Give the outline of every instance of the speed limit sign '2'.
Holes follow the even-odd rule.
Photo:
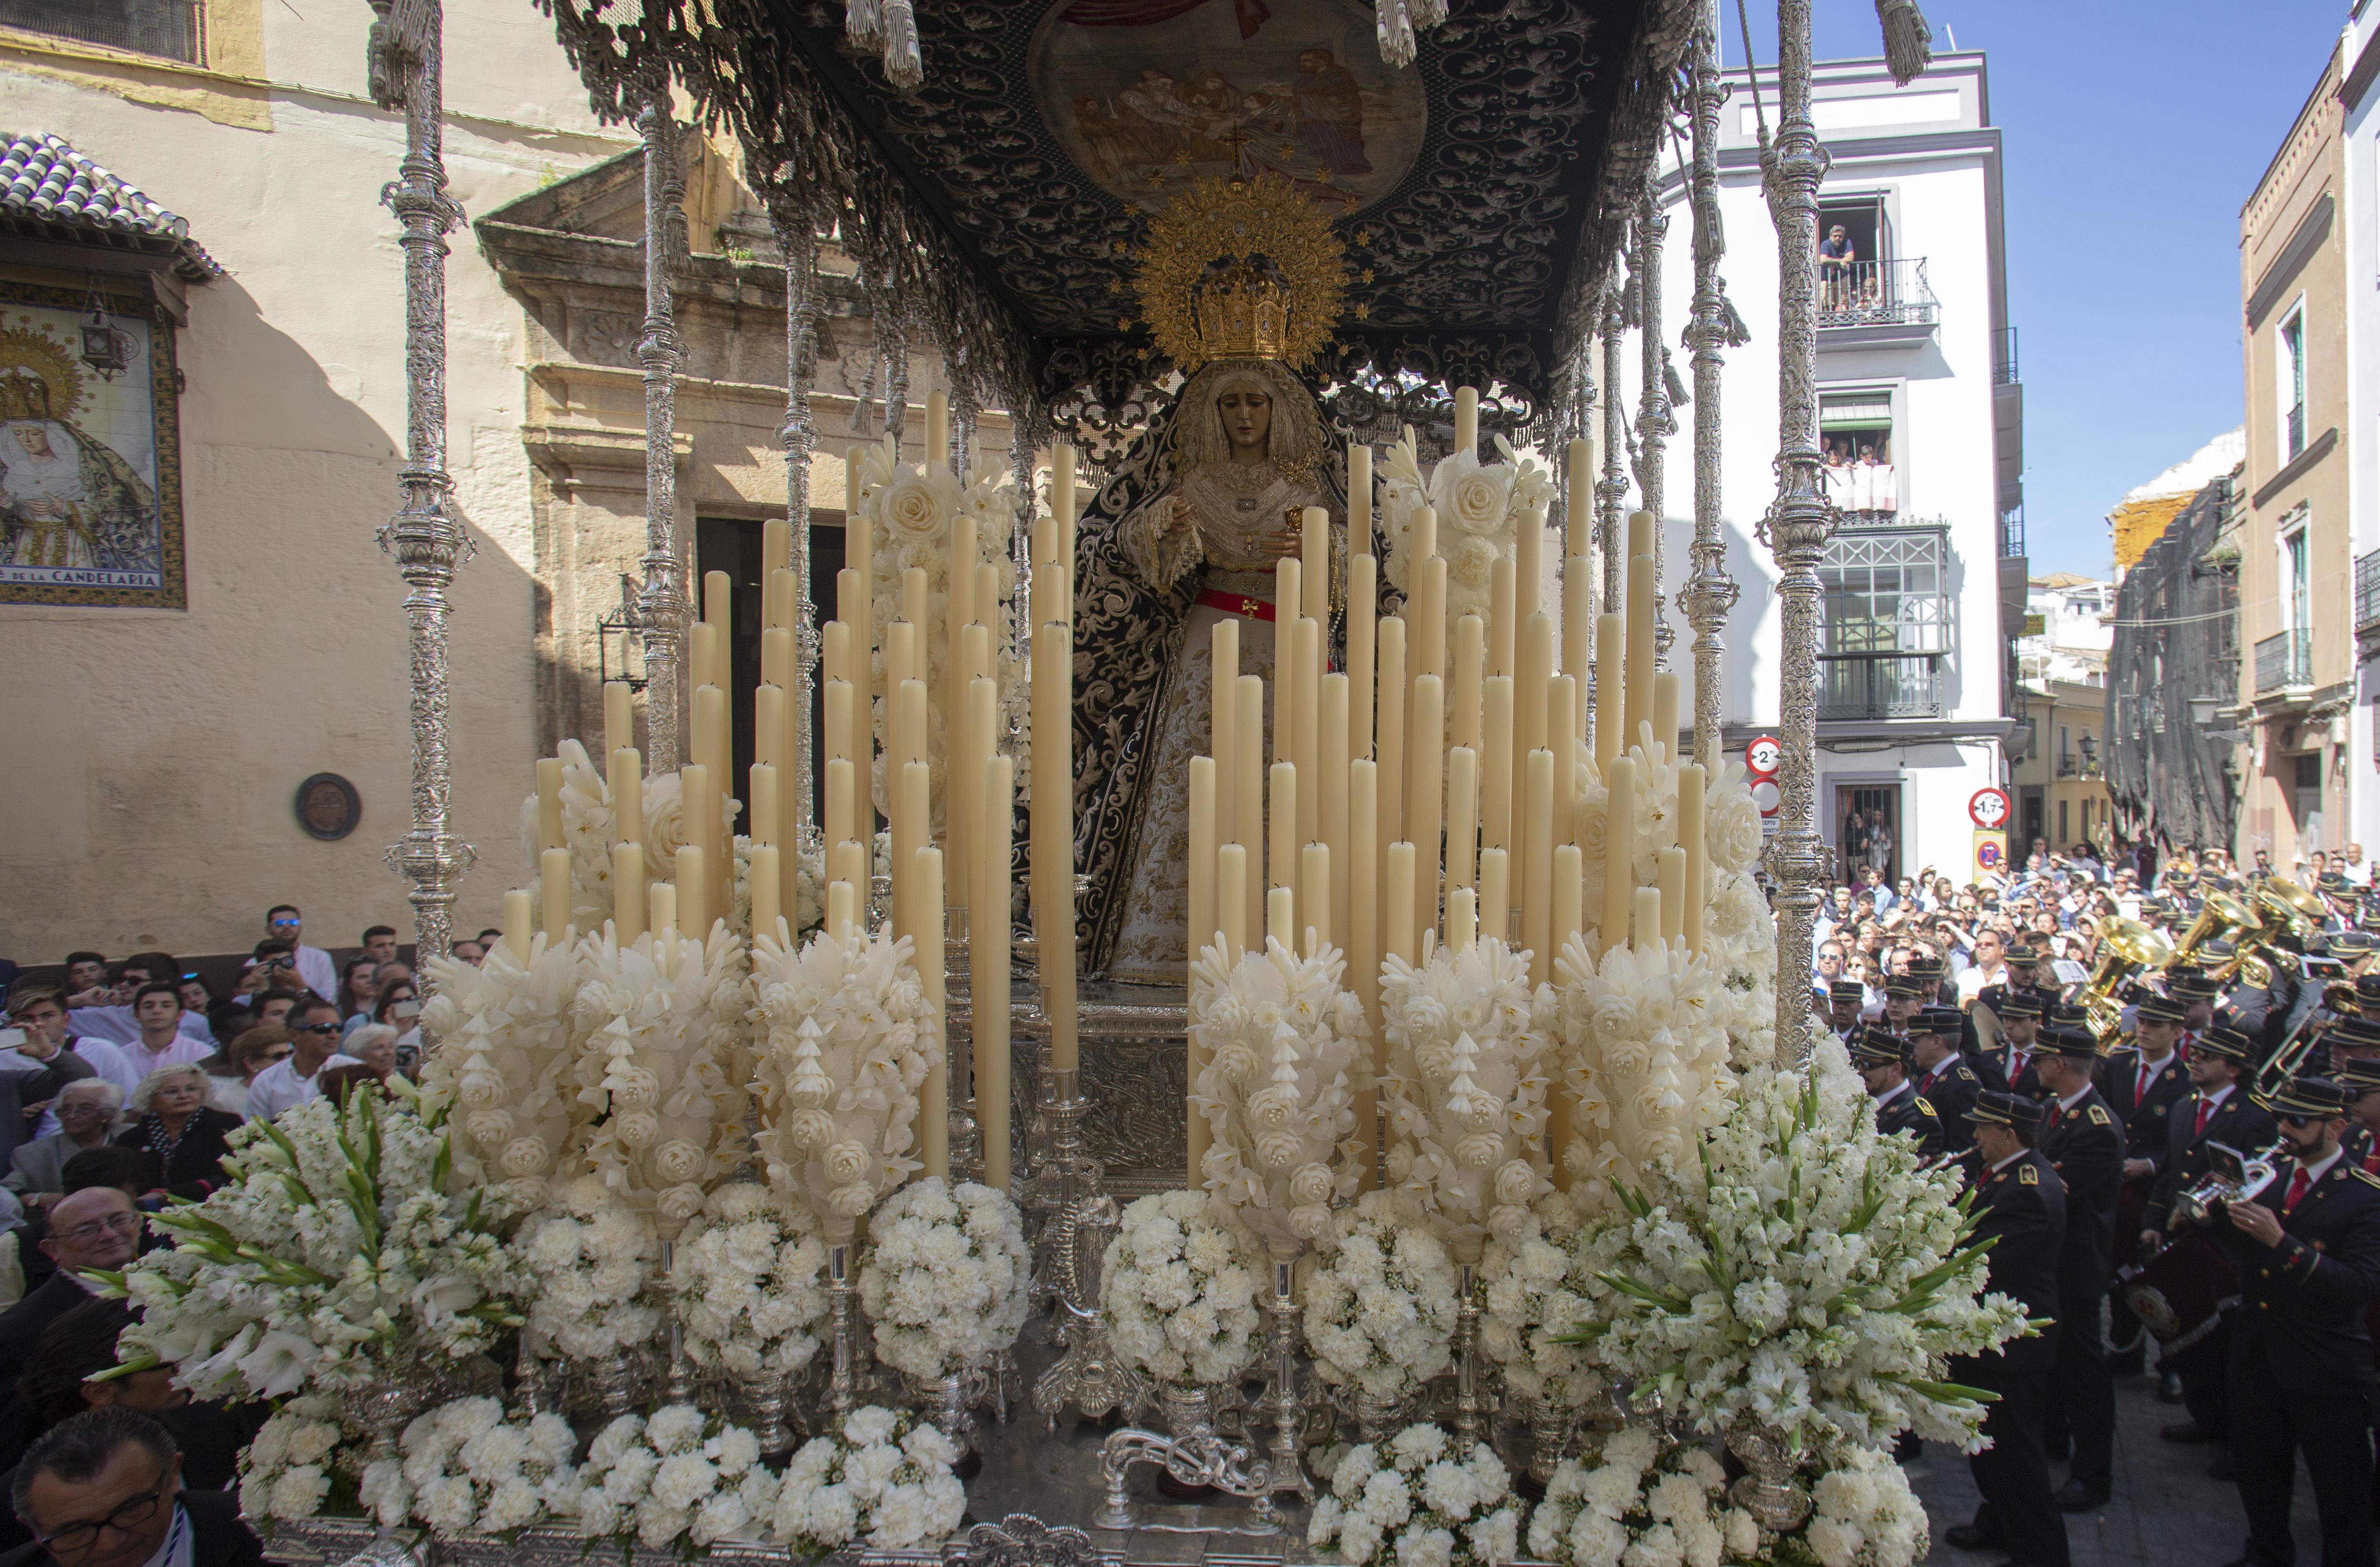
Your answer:
[[[1744,755],[1750,794],[1764,817],[1775,817],[1779,806],[1779,791],[1776,775],[1781,761],[1781,745],[1774,735],[1759,735],[1746,745]]]
[[[1999,788],[1988,786],[1979,790],[1970,798],[1969,808],[1971,819],[1975,828],[1987,832],[2000,830],[2010,817],[2011,804],[2009,795]]]

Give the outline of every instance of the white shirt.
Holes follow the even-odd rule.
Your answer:
[[[69,1034],[78,1039],[93,1039],[111,1044],[124,1044],[140,1039],[140,1026],[131,1006],[108,1006],[72,1009],[69,1014]],[[183,1011],[176,1029],[205,1043],[212,1043],[211,1032],[207,1029],[203,1014]]]
[[[2022,1148],[1989,1166],[1990,1172],[1996,1173],[2009,1165],[2022,1159],[2028,1150]]]
[[[2344,1146],[2334,1148],[2330,1154],[2316,1163],[2309,1166],[2300,1161],[2297,1169],[2306,1176],[2306,1189],[2310,1192],[2338,1160],[2344,1153]],[[2291,1182],[2283,1183],[2278,1193],[2274,1194],[2270,1205],[2277,1214],[2281,1212],[2287,1200],[2287,1194]]]
[[[2356,885],[2368,885],[2371,878],[2372,866],[2367,862],[2350,863],[2341,860],[2333,867],[2344,879]]]
[[[165,1537],[157,1550],[148,1559],[142,1567],[191,1567],[194,1550],[194,1530],[183,1507],[176,1500],[173,1522]]]
[[[337,977],[335,965],[327,951],[316,947],[301,945],[295,950],[294,966],[299,978],[315,994],[327,1001],[337,1001]]]
[[[151,1053],[137,1037],[132,1042],[113,1046],[107,1061],[87,1056],[98,1075],[119,1086],[128,1100],[150,1073],[165,1066],[202,1062],[214,1052],[205,1044],[186,1036],[179,1036],[161,1052]]]
[[[297,1073],[295,1056],[284,1059],[260,1072],[249,1084],[248,1112],[250,1119],[272,1119],[285,1110],[320,1097],[319,1081],[320,1072],[331,1067],[363,1064],[356,1059],[340,1052],[330,1055],[312,1076],[300,1077]]]
[[[2091,1090],[2093,1085],[2086,1083],[2082,1088],[2058,1101],[2061,1113],[2071,1111]]]

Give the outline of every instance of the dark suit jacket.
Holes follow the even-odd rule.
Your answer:
[[[2110,1269],[2116,1211],[2122,1183],[2124,1142],[2115,1116],[2095,1089],[2090,1089],[2068,1110],[2049,1102],[2038,1150],[2052,1162],[2065,1188],[2066,1231],[2059,1263],[2059,1288],[2069,1298],[2104,1294]]]
[[[42,1331],[67,1312],[92,1298],[89,1291],[67,1273],[55,1273],[42,1284],[0,1314],[0,1387],[13,1387]]]
[[[1896,1092],[1888,1102],[1879,1101],[1876,1124],[1880,1134],[1890,1135],[1905,1132],[1913,1134],[1919,1150],[1929,1157],[1943,1151],[1943,1127],[1935,1108],[1912,1090]]]
[[[192,1567],[261,1567],[263,1558],[260,1541],[240,1517],[237,1493],[225,1491],[183,1490],[179,1500],[190,1522],[192,1539]],[[0,1555],[0,1567],[56,1567],[38,1542],[30,1542]]]
[[[1934,1074],[1920,1072],[1912,1078],[1919,1095],[1931,1106],[1938,1122],[1943,1138],[1942,1148],[1961,1154],[1973,1145],[1973,1124],[1964,1119],[1984,1085],[1965,1058],[1956,1055],[1947,1058]]]
[[[2197,1100],[2194,1096],[2178,1100],[2168,1115],[2168,1149],[2143,1215],[2143,1227],[2163,1233],[2174,1197],[2212,1167],[2206,1145],[2218,1142],[2248,1156],[2270,1146],[2279,1134],[2271,1114],[2249,1102],[2246,1084],[2237,1085],[2212,1115],[2203,1136],[2195,1131]]]
[[[2147,1094],[2139,1094],[2140,1058],[2136,1047],[2113,1051],[2105,1066],[2098,1090],[2126,1131],[2126,1158],[2148,1160],[2161,1170],[2168,1149],[2168,1126],[2172,1107],[2193,1093],[2180,1051],[2174,1051],[2152,1077]]]
[[[1977,1180],[1973,1241],[1995,1243],[1987,1256],[1986,1290],[2003,1293],[2020,1301],[2034,1318],[2057,1318],[2058,1265],[2067,1222],[2065,1193],[2053,1166],[2034,1148],[1996,1172],[1985,1171]],[[2006,1347],[2013,1352],[2028,1341],[2018,1341]]]
[[[2282,1203],[2295,1165],[2287,1165],[2263,1200],[2282,1220],[2283,1239],[2267,1250],[2224,1221],[2211,1227],[2214,1239],[2238,1269],[2244,1302],[2234,1330],[2233,1361],[2261,1354],[2281,1391],[2303,1396],[2371,1395],[2376,1383],[2364,1306],[2380,1295],[2380,1181],[2343,1156],[2302,1196],[2293,1211],[2282,1213]]]

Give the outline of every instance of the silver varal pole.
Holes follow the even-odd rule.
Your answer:
[[[678,250],[684,186],[677,161],[676,127],[670,114],[668,79],[664,72],[654,81],[638,122],[644,147],[645,260],[646,314],[638,347],[646,400],[648,541],[639,609],[648,716],[647,771],[656,773],[675,771],[684,759],[680,720],[684,700],[680,651],[687,600],[683,585],[683,556],[675,506],[674,394],[683,347],[675,326],[671,277]]]
[[[1636,281],[1638,289],[1642,386],[1639,393],[1637,472],[1641,508],[1653,516],[1656,664],[1667,668],[1674,633],[1661,611],[1659,588],[1665,577],[1666,444],[1671,421],[1665,372],[1662,313],[1661,266],[1668,220],[1660,200],[1657,174],[1648,171],[1636,221]],[[1675,747],[1675,736],[1657,736],[1665,747]]]
[[[1764,184],[1778,239],[1779,269],[1779,443],[1777,492],[1761,527],[1779,571],[1781,647],[1779,735],[1780,746],[1779,830],[1768,852],[1768,866],[1778,883],[1778,1054],[1797,1067],[1809,1058],[1812,1021],[1803,978],[1811,971],[1812,917],[1820,900],[1824,854],[1815,820],[1815,789],[1821,585],[1817,570],[1836,517],[1822,488],[1816,393],[1816,190],[1828,164],[1811,114],[1811,0],[1779,0],[1780,119],[1776,139],[1762,150]]]
[[[1596,486],[1597,527],[1602,560],[1603,584],[1601,601],[1607,611],[1617,611],[1624,601],[1625,531],[1622,509],[1629,486],[1624,469],[1626,417],[1621,395],[1624,326],[1621,285],[1616,278],[1606,286],[1602,316],[1603,385],[1601,391],[1603,419],[1602,476]]]
[[[1695,759],[1715,777],[1720,750],[1722,630],[1741,591],[1725,569],[1725,547],[1721,534],[1720,402],[1721,349],[1727,339],[1726,305],[1718,269],[1726,246],[1719,205],[1718,150],[1720,112],[1729,93],[1719,72],[1716,48],[1718,18],[1715,5],[1694,43],[1690,61],[1692,137],[1691,195],[1694,289],[1690,327],[1694,416],[1694,540],[1690,551],[1691,573],[1679,602],[1694,633]]]
[[[448,954],[455,885],[475,861],[474,851],[448,830],[450,799],[447,592],[456,570],[473,553],[468,536],[447,508],[453,482],[445,468],[446,374],[445,236],[464,220],[460,207],[447,195],[442,148],[442,12],[438,0],[375,0],[368,65],[372,97],[383,108],[405,113],[408,142],[398,177],[382,194],[401,224],[406,281],[407,425],[407,459],[399,473],[400,507],[379,536],[407,586],[412,770],[410,830],[388,853],[388,863],[409,881],[419,956],[425,959]]]
[[[810,585],[810,465],[816,441],[810,406],[814,347],[817,242],[814,224],[807,211],[790,201],[772,200],[769,212],[784,270],[786,313],[787,406],[779,434],[787,474],[790,562],[795,583],[794,657],[790,699],[794,722],[791,765],[798,852],[808,853],[817,830],[814,821],[816,780],[812,723],[813,679],[821,642]]]

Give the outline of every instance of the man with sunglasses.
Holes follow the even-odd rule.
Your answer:
[[[311,995],[293,1005],[284,1025],[290,1037],[294,1053],[260,1072],[249,1086],[249,1112],[250,1119],[265,1120],[318,1096],[320,1075],[325,1068],[363,1064],[358,1060],[337,1051],[342,1025],[337,1005]]]
[[[308,989],[327,1001],[336,1001],[337,971],[329,952],[303,943],[303,915],[295,905],[279,905],[267,911],[267,937],[291,943],[296,974]]]
[[[182,1457],[172,1438],[153,1419],[128,1407],[112,1406],[75,1415],[36,1438],[16,1467],[11,1498],[16,1514],[35,1538],[0,1557],[2,1567],[260,1567],[261,1545],[241,1519],[236,1492],[185,1490],[181,1476]]]
[[[2289,1519],[2297,1455],[2302,1452],[2314,1491],[2325,1567],[2373,1562],[2373,1457],[2367,1413],[2376,1382],[2364,1306],[2380,1295],[2380,1180],[2346,1157],[2338,1140],[2347,1122],[2347,1090],[2327,1077],[2289,1079],[2272,1099],[2289,1157],[2256,1201],[2233,1202],[2212,1233],[2237,1268],[2244,1303],[2230,1347],[2228,1371],[2238,1481],[2250,1532],[2240,1563],[2283,1567],[2294,1559]]]

